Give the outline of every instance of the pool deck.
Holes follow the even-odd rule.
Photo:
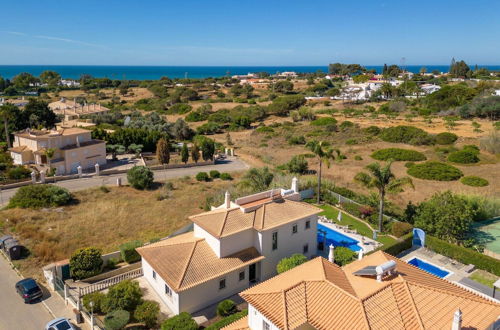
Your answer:
[[[365,254],[372,251],[379,247],[382,244],[374,240],[365,236],[349,231],[345,230],[343,227],[333,223],[321,221],[317,223],[338,232],[357,241],[358,241],[358,246],[362,249]],[[326,251],[329,249],[325,249]]]

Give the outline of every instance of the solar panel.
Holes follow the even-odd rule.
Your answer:
[[[353,273],[354,275],[361,276],[373,276],[377,275],[376,270],[376,266],[367,266]]]

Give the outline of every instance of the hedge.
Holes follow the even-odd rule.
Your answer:
[[[476,268],[484,270],[494,274],[500,277],[500,261],[489,256],[479,253],[467,248],[446,242],[437,238],[427,235],[426,238],[426,246],[435,252],[446,256],[456,260],[464,264],[473,264]]]
[[[458,138],[458,137],[456,134],[448,132],[444,132],[437,134],[435,138],[436,140],[436,144],[443,145],[449,145],[454,143]]]
[[[22,208],[32,208],[53,207],[67,205],[72,201],[72,194],[66,189],[58,186],[46,184],[48,185],[30,185],[21,187],[9,201],[8,208],[13,208],[17,207]]]
[[[489,185],[489,181],[483,178],[476,176],[464,176],[460,181],[462,184],[475,187],[482,187],[487,186]]]
[[[130,314],[128,311],[122,310],[116,310],[104,316],[104,324],[107,330],[118,330],[123,328],[128,323],[130,318]]]
[[[391,255],[396,256],[402,252],[411,248],[412,246],[413,237],[413,233],[411,232],[401,237],[399,240],[392,243],[385,244],[381,247],[374,250],[368,253],[368,254],[372,254],[376,251],[382,251]]]
[[[218,330],[230,324],[235,322],[240,319],[248,315],[248,310],[246,309],[242,311],[234,314],[222,319],[207,327],[206,330]]]
[[[414,165],[409,168],[407,172],[410,175],[414,177],[426,180],[449,181],[459,180],[458,179],[463,176],[463,173],[457,168],[448,164],[436,161],[428,161],[423,163]]]
[[[457,151],[450,153],[447,159],[451,162],[463,164],[470,164],[479,162],[479,159],[476,153],[469,150],[459,150],[461,151]]]
[[[380,149],[372,153],[371,157],[377,160],[386,161],[391,159],[395,161],[422,161],[427,159],[425,155],[420,152],[414,150],[397,148],[388,148],[384,149]]]
[[[407,234],[412,231],[413,227],[412,225],[406,222],[394,222],[391,229],[393,235],[399,238]]]
[[[206,181],[204,182],[210,181],[210,177],[209,177],[208,173],[204,172],[199,172],[198,174],[197,172],[196,179],[198,181]]]
[[[130,264],[141,260],[141,258],[136,249],[144,244],[140,241],[136,240],[137,241],[133,241],[125,243],[119,246],[119,248],[121,255],[122,259],[126,262]]]
[[[227,299],[221,302],[217,305],[216,312],[217,315],[222,317],[226,317],[236,313],[237,309],[236,310],[236,305],[233,300]]]

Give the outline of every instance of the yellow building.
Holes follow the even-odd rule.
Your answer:
[[[91,139],[91,131],[79,128],[65,128],[57,130],[28,130],[15,133],[13,147],[9,149],[15,165],[22,165],[35,164],[39,170],[48,169],[50,161],[50,167],[56,169],[56,174],[61,175],[65,174],[76,173],[79,165],[84,169],[93,168],[97,162],[100,166],[106,164],[106,150],[104,141]],[[51,159],[47,159],[46,153],[47,149],[54,149],[55,151]]]

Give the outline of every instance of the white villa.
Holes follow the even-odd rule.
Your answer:
[[[248,315],[222,329],[227,330],[268,330],[287,329],[308,330],[319,329],[323,330],[338,329],[385,329],[389,330],[432,329],[458,330],[463,329],[485,329],[494,330],[500,328],[500,304],[492,298],[481,296],[444,279],[439,278],[381,251],[379,251],[341,267],[321,257],[316,258],[244,291],[239,295],[248,302]]]
[[[244,197],[231,201],[227,192],[224,204],[210,211],[189,217],[194,224],[194,231],[160,241],[137,249],[142,258],[142,265],[144,277],[173,313],[188,312],[195,312],[244,290],[257,282],[269,279],[276,274],[276,265],[283,258],[298,252],[310,257],[316,254],[317,238],[317,216],[322,210],[316,207],[300,201],[297,178],[293,178],[292,189],[276,189]]]

